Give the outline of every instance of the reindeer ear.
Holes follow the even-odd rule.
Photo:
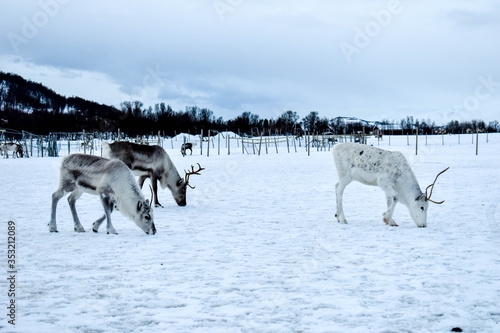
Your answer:
[[[418,201],[424,198],[425,198],[425,194],[423,193],[422,193],[416,197],[415,200],[416,201]]]

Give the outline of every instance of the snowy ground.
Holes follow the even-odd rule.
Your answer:
[[[430,205],[427,228],[417,228],[405,207],[398,205],[394,217],[400,227],[388,227],[381,221],[386,201],[382,190],[353,183],[346,188],[344,206],[349,225],[336,223],[334,186],[337,177],[331,152],[289,153],[282,146],[278,155],[271,148],[266,156],[243,155],[235,149],[233,155],[199,156],[199,149],[183,159],[177,149],[168,151],[180,171],[198,162],[206,169],[201,176],[191,177],[196,189],[189,190],[187,207],[178,207],[167,190],[159,191],[159,200],[166,207],[155,209],[156,235],[148,236],[118,212],[113,213],[114,225],[120,235],[75,233],[67,201],[61,200],[58,209],[58,233],[48,233],[51,195],[57,186],[60,158],[0,159],[0,182],[2,190],[2,208],[0,212],[0,256],[5,264],[0,281],[2,311],[0,331],[5,332],[448,332],[458,326],[465,332],[500,332],[500,135],[489,135],[489,144],[482,138],[478,157],[470,136],[463,136],[459,146],[456,137],[447,137],[443,146],[440,137],[420,138],[419,156],[414,155],[413,137],[407,147],[406,137],[392,137],[390,148],[386,136],[379,146],[401,151],[407,156],[423,189],[432,182],[438,172],[450,165],[450,170],[440,177],[433,195],[434,200],[447,200],[443,205]],[[7,233],[9,220],[16,222],[16,327],[7,323]],[[76,203],[82,223],[89,231],[92,222],[103,213],[97,197],[85,195]]]

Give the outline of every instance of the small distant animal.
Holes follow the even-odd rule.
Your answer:
[[[90,134],[86,136],[85,136],[82,141],[81,144],[81,148],[85,149],[84,150],[85,152],[88,148],[89,149],[89,153],[92,154],[94,147],[94,136]]]
[[[12,153],[13,158],[20,157],[22,158],[24,155],[24,151],[22,145],[13,142],[10,142],[3,144],[0,146],[0,150],[6,159],[7,157],[8,159],[8,152],[11,151]]]
[[[139,179],[139,185],[142,189],[144,182],[147,178],[151,179],[153,189],[154,201],[156,207],[164,207],[158,202],[157,187],[158,180],[162,188],[169,188],[176,202],[180,206],[186,206],[186,190],[188,186],[193,188],[189,183],[189,176],[194,174],[199,175],[199,171],[204,170],[200,165],[198,170],[187,171],[184,179],[181,178],[175,166],[166,152],[162,147],[155,145],[151,146],[138,144],[122,141],[118,141],[113,143],[102,142],[103,157],[118,159],[125,163]]]
[[[192,148],[193,144],[191,143],[183,143],[181,146],[181,153],[184,157],[186,155],[186,151],[188,148],[191,152],[190,153],[191,156],[192,154]]]
[[[418,227],[427,227],[427,220],[428,202],[441,204],[445,201],[438,202],[431,200],[432,192],[437,179],[447,168],[439,173],[432,184],[427,187],[424,194],[421,190],[419,184],[408,162],[402,153],[389,151],[362,144],[348,143],[334,145],[333,153],[339,180],[336,186],[336,216],[339,223],[347,223],[343,210],[342,200],[345,187],[354,180],[367,185],[378,186],[386,193],[387,210],[383,215],[383,221],[390,226],[398,226],[392,218],[395,206],[399,202],[407,206],[414,221]]]
[[[80,222],[76,210],[75,203],[83,193],[87,193],[99,196],[103,205],[105,214],[93,223],[92,231],[97,232],[104,219],[107,219],[107,234],[118,234],[111,222],[111,214],[114,207],[124,215],[132,220],[147,234],[154,235],[156,230],[153,218],[153,212],[149,201],[145,199],[131,171],[123,162],[85,154],[73,154],[64,159],[61,166],[59,186],[52,196],[51,219],[49,225],[49,232],[57,232],[56,217],[57,202],[66,194],[70,193],[68,200],[74,223],[74,232],[86,232]]]
[[[149,143],[147,138],[141,138],[143,137],[134,139],[134,142],[138,144],[141,144],[148,145]]]

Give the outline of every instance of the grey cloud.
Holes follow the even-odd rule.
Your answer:
[[[315,109],[323,116],[350,115],[373,119],[382,114],[400,114],[405,112],[426,113],[449,107],[471,93],[480,75],[491,75],[500,81],[500,73],[497,65],[500,49],[496,42],[499,34],[498,11],[492,1],[470,4],[467,11],[462,3],[451,1],[400,1],[404,9],[376,34],[367,37],[370,43],[359,50],[348,64],[338,45],[343,42],[354,44],[357,33],[376,21],[371,13],[385,10],[389,3],[385,1],[313,1],[292,0],[286,3],[278,0],[229,2],[234,7],[221,18],[210,1],[110,1],[68,2],[48,24],[17,53],[12,51],[6,38],[0,40],[0,56],[15,56],[44,70],[44,66],[54,67],[78,80],[79,70],[105,74],[123,95],[132,95],[142,89],[154,95],[145,105],[159,101],[171,102],[174,109],[183,109],[187,104],[213,108],[214,113],[228,119],[249,110],[264,117],[292,108],[304,115]],[[20,31],[23,16],[29,17],[39,8],[36,4],[26,7],[16,2],[4,3],[5,10],[13,14],[6,20],[0,21],[1,31]],[[482,105],[485,120],[493,118],[495,96]],[[160,82],[151,77],[150,70],[161,71]],[[9,64],[0,64],[1,70],[8,70]],[[479,26],[482,34],[476,34]]]

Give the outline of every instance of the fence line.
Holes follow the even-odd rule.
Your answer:
[[[324,151],[331,151],[334,144],[344,142],[355,142],[369,144],[377,146],[391,146],[391,137],[403,137],[389,135],[384,137],[359,135],[340,135],[309,133],[299,137],[284,135],[265,136],[261,133],[260,137],[244,137],[231,132],[223,132],[213,135],[212,131],[208,130],[206,138],[202,135],[180,134],[173,138],[162,137],[160,132],[156,135],[128,138],[128,141],[133,141],[144,144],[157,144],[163,147],[168,147],[173,150],[180,149],[180,144],[190,142],[200,150],[200,154],[203,155],[203,145],[207,145],[206,150],[207,158],[211,152],[210,146],[211,144],[215,155],[215,145],[217,144],[217,156],[223,153],[221,146],[221,138],[224,140],[228,156],[238,150],[231,151],[231,146],[241,148],[241,154],[256,155],[284,152],[288,153],[297,152],[303,148],[309,157],[315,147],[317,152]],[[51,133],[46,136],[36,135],[28,132],[14,133],[23,137],[16,140],[24,147],[26,157],[31,157],[35,155],[39,157],[58,157],[63,150],[67,149],[67,154],[76,153],[95,154],[102,155],[102,140],[110,141],[123,139],[122,134],[104,133],[87,133],[84,131],[75,133]],[[415,133],[406,137],[406,145],[415,145],[415,155],[424,147],[430,145],[461,145],[465,144],[464,136],[470,135],[470,142],[475,145],[475,154],[479,155],[481,142],[489,143],[490,139],[488,133],[451,134],[419,135]],[[5,132],[1,132],[0,144],[6,142],[7,138]],[[286,146],[286,149],[279,149]],[[486,140],[481,140],[484,136]]]

